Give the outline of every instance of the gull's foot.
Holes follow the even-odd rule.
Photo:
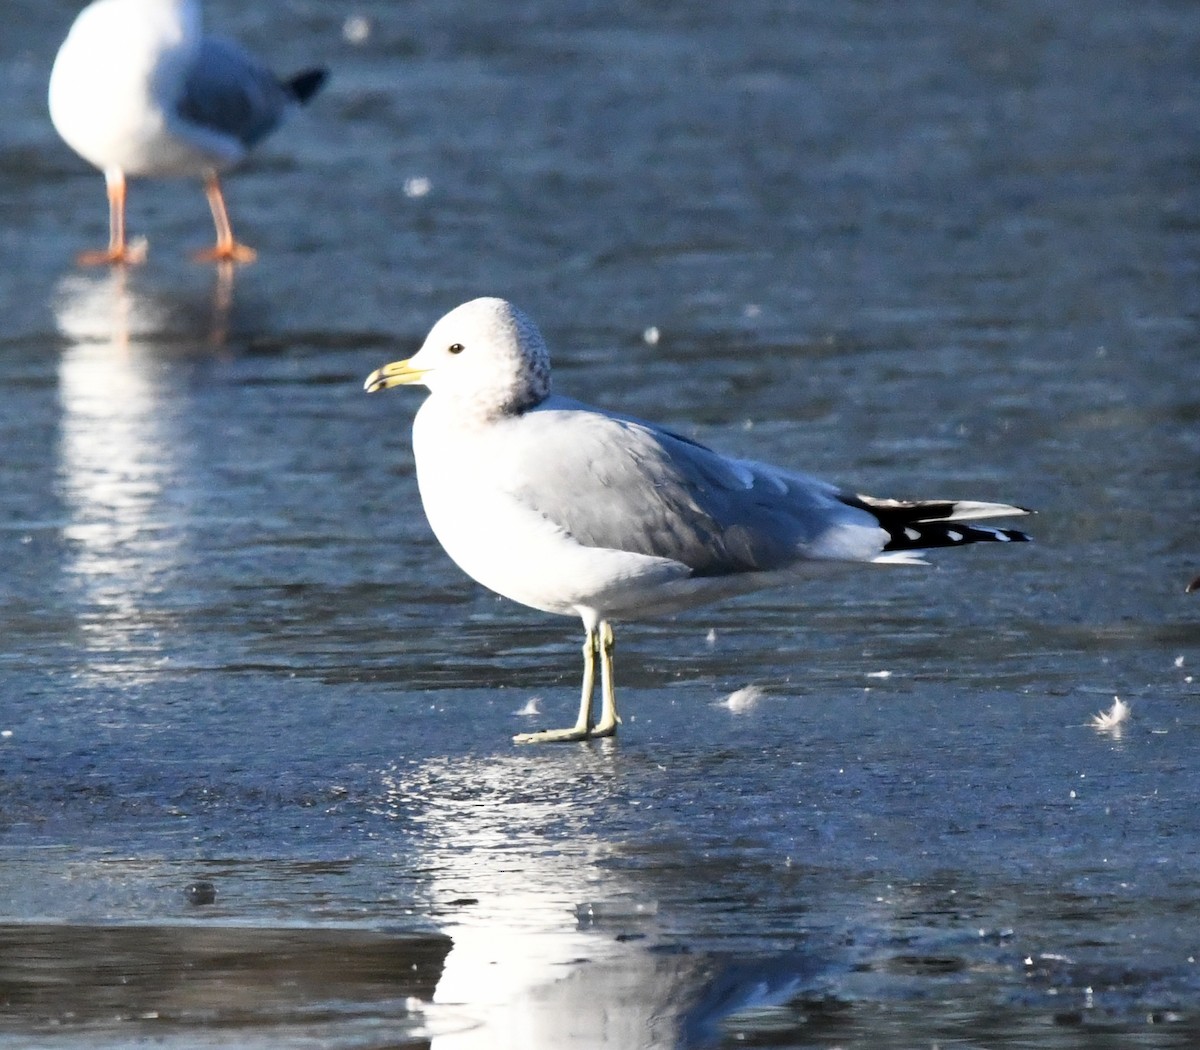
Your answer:
[[[193,253],[193,259],[198,262],[230,262],[246,264],[255,261],[257,257],[257,251],[247,246],[236,242],[228,244],[218,244],[211,248],[200,250]]]
[[[576,742],[592,739],[600,735],[595,729],[577,725],[571,728],[556,730],[546,730],[530,733],[517,734],[513,738],[514,743],[522,744],[535,743]]]
[[[138,240],[131,244],[103,249],[90,250],[81,252],[76,256],[77,263],[82,266],[121,265],[140,265],[146,261],[148,246],[146,240]]]
[[[590,738],[603,738],[615,736],[618,726],[621,722],[620,718],[614,714],[613,718],[603,720],[590,732]]]

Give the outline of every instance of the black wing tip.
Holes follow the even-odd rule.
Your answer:
[[[296,101],[301,104],[308,102],[323,86],[328,78],[328,70],[324,68],[315,68],[298,74],[285,81],[284,85]]]
[[[1200,576],[1198,576],[1190,581],[1190,582],[1185,589],[1185,593],[1192,593],[1200,591]]]
[[[963,546],[981,542],[1020,543],[1033,542],[1033,537],[1021,530],[969,524],[953,521],[937,521],[931,522],[915,523],[889,530],[889,540],[883,549],[887,551],[927,550],[939,548]]]
[[[997,529],[996,532],[1004,535],[1004,541],[1011,542],[1033,542],[1033,537],[1027,533],[1020,530],[1012,529]],[[1037,513],[1032,510],[1027,513]]]
[[[1036,513],[1030,508],[1014,505],[965,501],[937,500],[919,501],[887,500],[864,496],[842,497],[842,501],[872,514],[889,537],[883,551],[917,551],[938,548],[962,546],[978,542],[1032,542],[1032,537],[1022,530],[975,524],[980,518]]]

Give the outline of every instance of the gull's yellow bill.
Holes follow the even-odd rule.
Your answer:
[[[420,383],[429,369],[413,368],[412,358],[384,365],[370,374],[363,385],[366,393],[374,393],[397,386]]]

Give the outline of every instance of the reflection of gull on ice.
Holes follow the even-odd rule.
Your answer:
[[[59,283],[54,301],[55,319],[60,333],[76,347],[85,343],[127,348],[130,340],[157,335],[165,326],[167,309],[149,298],[130,293],[128,273],[122,269],[96,275],[69,275]]]
[[[110,272],[67,275],[58,285],[54,302],[55,318],[60,333],[73,344],[96,343],[119,349],[142,343],[157,347],[169,345],[220,347],[225,344],[233,299],[234,269],[231,264],[216,267],[212,293],[199,300],[182,299],[166,290],[152,287],[149,277],[119,269]]]
[[[676,1047],[679,1016],[688,986],[696,983],[697,960],[688,955],[652,952],[657,929],[637,912],[653,915],[653,904],[624,875],[599,868],[594,861],[604,845],[578,827],[577,818],[604,769],[583,770],[574,763],[536,763],[491,756],[478,759],[464,758],[389,777],[390,801],[398,815],[415,813],[420,826],[422,865],[430,882],[431,906],[452,943],[428,1016],[434,1050],[585,1047]],[[622,901],[621,916],[592,927],[580,922],[576,909],[600,901]]]
[[[753,1013],[764,1014],[787,1003],[804,990],[813,987],[828,971],[828,960],[810,953],[793,952],[750,960],[712,960],[712,971],[701,993],[681,1019],[679,1045],[690,1049],[708,1046],[720,1040],[723,1026],[738,1016],[747,1017]]]
[[[179,505],[167,496],[186,467],[187,447],[176,383],[158,351],[164,332],[180,323],[180,310],[167,297],[141,293],[122,269],[95,276],[65,278],[55,301],[57,326],[70,343],[62,351],[58,374],[60,408],[59,485],[67,517],[64,534],[72,550],[65,569],[79,591],[84,649],[89,652],[88,671],[102,674],[118,666],[147,673],[163,656],[159,635],[161,622],[151,611],[169,576],[181,566]],[[223,326],[228,309],[228,290],[219,276],[211,324]]]
[[[453,941],[427,1015],[433,1050],[558,1050],[564,1046],[618,1050],[706,1045],[729,1013],[758,1004],[784,1002],[812,977],[813,961],[741,965],[717,960],[701,951],[678,951],[657,922],[657,901],[638,883],[636,873],[617,871],[597,863],[611,848],[579,819],[617,774],[602,756],[590,753],[542,762],[498,756],[464,757],[387,775],[389,810],[414,828],[438,929]]]

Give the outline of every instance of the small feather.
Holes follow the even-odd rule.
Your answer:
[[[1111,731],[1116,730],[1130,717],[1131,711],[1130,705],[1123,701],[1118,697],[1114,695],[1114,703],[1108,711],[1095,714],[1090,723],[1093,728],[1103,731]]]
[[[723,700],[718,702],[716,706],[724,707],[733,713],[738,714],[743,713],[753,707],[765,694],[763,689],[755,685],[748,685],[735,691]]]

